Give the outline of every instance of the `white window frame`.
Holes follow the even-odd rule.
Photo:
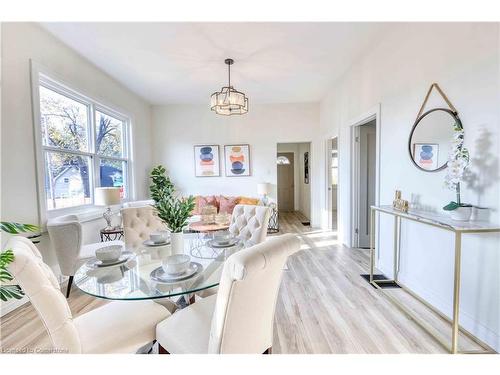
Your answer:
[[[133,172],[132,144],[131,140],[132,120],[131,116],[113,106],[107,105],[103,101],[87,95],[73,85],[69,85],[55,75],[31,60],[31,75],[33,122],[35,138],[36,162],[37,172],[38,205],[40,225],[44,225],[47,219],[61,215],[87,213],[96,209],[96,218],[103,209],[94,205],[94,188],[100,186],[100,163],[101,159],[126,162],[126,167],[123,172],[125,196],[123,202],[133,200],[135,195]],[[42,128],[40,124],[40,96],[39,91],[40,86],[44,87],[87,106],[88,110],[87,127],[88,151],[65,150],[57,147],[44,145],[42,137]],[[45,155],[47,151],[61,152],[90,158],[89,169],[90,176],[89,183],[91,203],[75,206],[48,210],[45,189],[45,176],[46,172]],[[122,122],[122,157],[117,157],[99,155],[95,149],[96,131],[96,111],[110,116]]]

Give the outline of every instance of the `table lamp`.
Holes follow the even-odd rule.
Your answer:
[[[259,183],[257,187],[257,190],[258,194],[262,196],[262,198],[261,200],[264,205],[267,206],[269,201],[268,199],[268,195],[271,191],[271,184],[269,183]]]
[[[120,187],[100,187],[95,189],[94,200],[96,206],[108,206],[103,215],[107,225],[105,229],[107,230],[114,229],[111,225],[111,220],[113,215],[110,206],[117,205],[121,203],[120,191]]]

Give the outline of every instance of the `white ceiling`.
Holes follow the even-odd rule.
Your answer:
[[[251,102],[267,103],[306,102],[319,101],[332,83],[355,62],[387,26],[380,23],[41,23],[44,28],[107,73],[152,104],[183,103],[207,103],[211,94],[227,83],[227,67],[223,60],[228,57],[235,59],[231,74],[233,86],[248,95]]]

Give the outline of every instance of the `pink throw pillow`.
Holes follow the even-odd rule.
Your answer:
[[[226,197],[221,195],[220,197],[219,195],[219,213],[223,213],[232,214],[233,211],[238,202],[238,197]]]

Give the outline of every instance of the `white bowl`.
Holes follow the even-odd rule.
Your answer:
[[[230,233],[228,232],[224,232],[222,233],[216,233],[214,237],[215,242],[216,242],[220,244],[228,244],[230,241],[232,237]]]
[[[169,275],[180,275],[186,271],[190,264],[190,256],[183,254],[179,254],[175,255],[171,255],[162,261],[162,267],[165,273]]]
[[[166,231],[157,231],[159,232],[154,232],[150,234],[150,240],[155,243],[161,243],[165,242],[168,238],[168,232]]]
[[[103,262],[110,262],[118,260],[121,254],[123,249],[122,245],[111,245],[96,250],[96,258]]]

